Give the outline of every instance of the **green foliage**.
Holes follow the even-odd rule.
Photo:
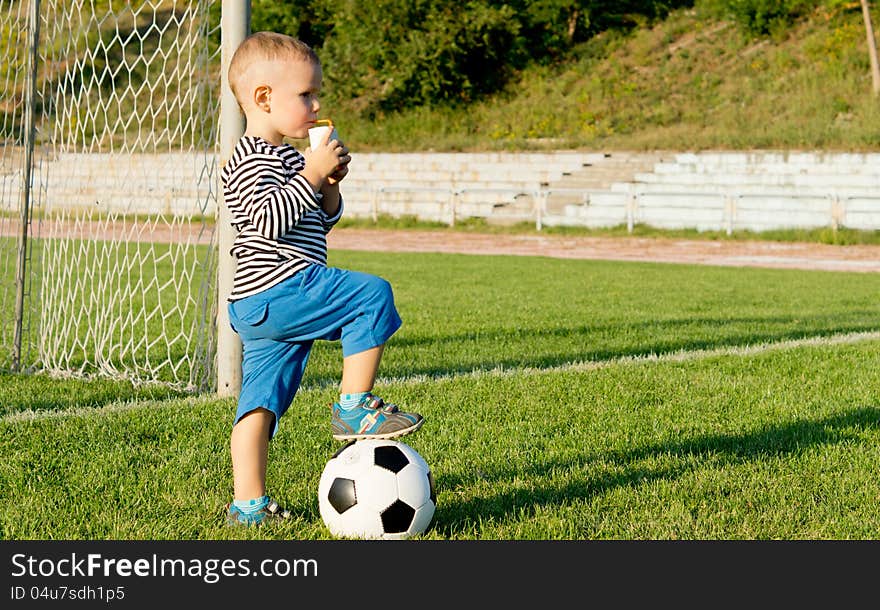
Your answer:
[[[735,21],[750,35],[759,36],[768,35],[786,30],[797,20],[803,17],[818,6],[824,3],[820,0],[708,0],[702,3],[717,13]]]
[[[503,92],[474,101],[465,112],[446,106],[413,108],[364,121],[351,109],[335,110],[334,117],[345,123],[349,147],[363,152],[432,150],[453,151],[576,149],[585,150],[635,150],[776,149],[844,151],[873,151],[880,140],[880,106],[870,94],[870,70],[861,11],[851,4],[834,9],[827,4],[793,25],[785,36],[754,38],[729,19],[713,18],[702,5],[672,12],[659,24],[627,30],[607,30],[575,45],[569,58],[547,65],[531,65],[521,70]]]
[[[369,114],[432,103],[467,101],[478,95],[497,90],[507,79],[509,72],[507,60],[511,53],[517,55],[519,23],[510,7],[491,7],[479,2],[460,3],[453,0],[402,2],[395,0],[381,0],[373,3],[345,2],[334,12],[334,27],[320,49],[327,87],[333,99],[350,101],[356,108]]]
[[[329,10],[332,5],[328,2],[315,1],[309,2],[299,2],[294,5],[287,3],[280,3],[274,0],[251,0],[251,31],[272,31],[289,34],[300,38],[314,47],[320,47],[323,43],[324,38],[333,27],[334,20]]]
[[[327,99],[369,116],[414,107],[465,102],[500,91],[519,70],[530,64],[565,57],[575,45],[606,29],[629,28],[664,15],[671,9],[691,5],[693,0],[629,0],[614,2],[603,0],[519,0],[512,2],[473,0],[464,3],[454,0],[380,0],[372,2],[314,0],[292,6],[261,0],[255,0],[252,9],[252,31],[271,29],[300,37],[318,50],[324,64]]]
[[[530,47],[533,59],[542,59],[544,54],[554,57],[568,52],[576,44],[587,40],[600,32],[616,29],[626,30],[665,16],[673,9],[693,6],[693,0],[519,0],[515,2],[502,2],[506,5],[514,6],[523,23],[523,35],[531,42]]]
[[[635,149],[875,147],[880,135],[880,108],[863,94],[870,87],[863,26],[858,4],[848,0],[604,0],[381,0],[374,2],[311,0],[293,4],[253,0],[252,30],[277,30],[301,37],[317,50],[325,66],[324,114],[345,125],[346,142],[358,150],[465,150],[605,147]],[[126,142],[153,142],[142,135],[162,125],[186,125],[173,137],[202,142],[211,138],[212,121],[194,120],[176,81],[143,87],[158,75],[138,55],[161,58],[163,73],[178,70],[173,15],[180,4],[155,1],[157,27],[139,43],[122,48],[118,42],[144,32],[152,12],[114,8],[115,18],[106,18],[108,0],[75,11],[64,36],[43,32],[48,57],[65,56],[65,61],[47,62],[40,76],[44,119],[57,122],[54,135],[101,151]],[[0,105],[0,135],[14,139],[21,135],[25,40],[9,22],[0,31],[0,48],[7,51],[0,65],[6,103]],[[204,67],[209,81],[219,72],[219,2],[212,2],[208,22],[210,64]],[[216,83],[199,88],[201,116],[212,116]]]

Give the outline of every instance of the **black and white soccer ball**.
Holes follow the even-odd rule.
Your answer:
[[[404,539],[424,532],[432,520],[436,505],[433,477],[425,460],[411,447],[401,442],[392,440],[360,440],[348,444],[331,457],[324,468],[319,483],[319,510],[323,521],[334,536],[345,538],[378,539]]]

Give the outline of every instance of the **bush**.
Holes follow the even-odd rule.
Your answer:
[[[706,0],[700,4],[715,13],[731,19],[752,36],[763,36],[772,34],[786,29],[798,19],[803,17],[820,5],[825,3],[820,0]]]
[[[453,0],[417,1],[379,0],[371,3],[344,3],[334,12],[332,29],[324,40],[320,53],[329,90],[334,98],[351,101],[356,108],[369,114],[438,102],[467,101],[481,94],[497,90],[509,76],[508,58],[519,56],[519,22],[509,6],[492,7],[480,2],[461,3]]]
[[[370,115],[426,105],[466,102],[501,90],[513,74],[531,63],[565,56],[575,45],[608,28],[627,28],[666,14],[670,9],[692,5],[694,0],[376,0],[367,3],[354,0],[314,0],[295,3],[295,7],[267,0],[252,0],[252,29],[281,31],[302,38],[318,51],[324,67],[327,101],[345,105],[353,111]]]

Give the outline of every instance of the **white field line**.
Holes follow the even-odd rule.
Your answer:
[[[0,423],[19,423],[45,419],[68,417],[93,417],[143,409],[157,409],[180,405],[181,401],[190,405],[194,405],[207,401],[209,397],[181,397],[161,401],[152,399],[140,401],[132,400],[111,403],[98,407],[74,407],[53,411],[37,411],[29,410],[8,414],[0,417]],[[216,400],[216,397],[210,397],[211,400]]]
[[[636,365],[646,363],[675,362],[684,362],[726,356],[745,357],[770,352],[805,347],[843,345],[876,340],[880,340],[880,331],[869,331],[810,337],[774,342],[709,349],[690,350],[633,356],[624,356],[606,360],[573,362],[551,367],[499,367],[492,369],[482,369],[469,372],[432,375],[418,375],[401,378],[381,378],[376,383],[389,384],[415,384],[430,381],[437,381],[466,378],[493,377],[530,376],[558,372],[585,372],[617,366]]]
[[[528,367],[499,367],[492,369],[481,369],[463,373],[453,373],[434,375],[418,375],[403,377],[388,377],[377,380],[379,384],[414,385],[429,382],[488,377],[502,378],[517,376],[533,376],[559,372],[585,372],[618,366],[638,365],[647,363],[684,362],[728,356],[745,357],[776,351],[806,347],[820,347],[841,345],[880,340],[880,331],[870,331],[811,337],[759,344],[696,350],[682,350],[674,352],[622,357],[599,361],[574,362],[546,368]],[[98,417],[109,414],[148,408],[161,408],[179,405],[180,400],[193,405],[219,400],[215,395],[164,400],[130,401],[109,404],[99,407],[77,407],[56,411],[35,411],[29,410],[0,416],[1,423],[16,423],[63,417]],[[316,384],[301,387],[301,392],[315,391],[327,388],[331,384]]]

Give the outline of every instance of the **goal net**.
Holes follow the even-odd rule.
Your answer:
[[[188,389],[208,389],[215,383],[216,251],[215,222],[218,199],[218,119],[220,92],[220,0],[0,0],[0,239],[0,370],[44,371],[58,375],[113,377],[137,382],[158,382]]]

